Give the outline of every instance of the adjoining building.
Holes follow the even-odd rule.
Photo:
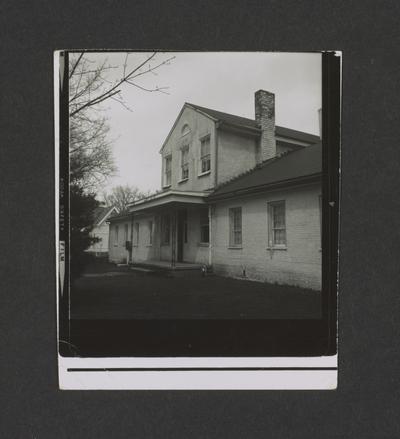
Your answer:
[[[93,213],[93,222],[94,226],[90,234],[91,238],[92,237],[98,238],[98,242],[91,245],[86,251],[87,252],[94,255],[96,257],[102,257],[107,258],[109,249],[109,229],[108,218],[113,215],[117,213],[117,209],[114,207],[108,207],[100,206],[95,209]]]
[[[183,107],[160,150],[162,158],[162,191],[152,196],[136,201],[130,205],[128,215],[109,217],[110,225],[109,259],[113,262],[146,263],[179,265],[194,264],[209,266],[216,274],[321,289],[321,141],[317,136],[275,125],[275,95],[261,89],[255,93],[255,120],[241,117],[187,103]]]

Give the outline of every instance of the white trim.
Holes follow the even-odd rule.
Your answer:
[[[211,172],[211,170],[208,170],[208,171],[198,174],[197,177],[199,177],[199,178],[210,174]]]
[[[117,214],[118,212],[118,211],[116,207],[114,206],[112,206],[108,212],[98,224],[97,222],[97,226],[101,226],[103,222],[107,221],[106,220],[110,215],[113,211],[114,209]]]
[[[210,194],[207,192],[179,191],[171,190],[161,193],[157,194],[151,197],[139,200],[129,205],[130,213],[134,212],[143,208],[147,208],[165,204],[171,202],[181,202],[195,204],[204,204],[205,202],[204,198]]]
[[[281,141],[292,144],[302,146],[309,146],[313,144],[314,143],[301,141],[300,140],[296,140],[291,138],[280,136],[275,136],[275,140],[277,141]]]
[[[267,250],[287,250],[287,230],[286,207],[286,199],[281,199],[277,200],[267,201],[267,209],[268,231],[268,241]],[[285,244],[274,244],[274,227],[273,208],[278,204],[283,204],[284,208],[285,234]]]

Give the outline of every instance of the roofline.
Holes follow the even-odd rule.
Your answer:
[[[173,190],[169,190],[167,191],[163,191],[135,201],[127,205],[127,207],[134,207],[138,205],[142,204],[171,195],[178,195],[193,197],[201,197],[208,196],[210,192],[200,191],[183,191]]]
[[[171,191],[167,191],[162,194],[162,196],[155,197],[144,200],[140,203],[135,204],[130,206],[129,211],[132,214],[143,212],[147,210],[163,207],[169,206],[175,203],[179,203],[187,205],[201,205],[205,203],[205,199],[209,196],[209,192],[197,192]]]
[[[310,184],[319,181],[322,177],[322,171],[317,173],[290,179],[282,180],[270,183],[259,185],[254,186],[242,189],[233,190],[222,194],[211,194],[208,198],[209,201],[218,201],[224,199],[228,199],[234,197],[267,191],[269,190],[288,187],[301,184]]]
[[[195,108],[194,104],[192,104],[185,102],[182,107],[175,121],[170,130],[161,147],[159,151],[159,153],[161,153],[169,139],[171,135],[177,124],[177,123],[181,116],[185,108],[190,108],[195,111],[214,121],[215,123],[218,119],[214,118],[202,111]]]
[[[217,128],[227,129],[234,132],[240,132],[240,133],[258,137],[259,136],[260,136],[262,131],[261,128],[254,127],[247,125],[238,124],[226,122],[218,119],[217,124]]]
[[[112,216],[113,217],[108,218],[107,222],[111,222],[115,220],[128,219],[130,219],[132,215],[131,213],[124,213],[124,214]]]
[[[261,134],[261,128],[253,127],[249,125],[236,123],[229,123],[214,117],[204,111],[197,108],[195,104],[185,102],[182,107],[176,119],[164,141],[159,151],[160,155],[177,124],[185,108],[189,108],[208,118],[214,122],[220,122],[221,126],[232,127],[239,127],[245,130],[250,134]],[[315,144],[320,140],[319,136],[302,131],[276,125],[275,128],[275,137],[279,137],[293,140],[305,144]],[[289,134],[281,133],[276,132],[281,130],[290,132]]]
[[[219,119],[214,117],[207,113],[202,110],[201,110],[194,104],[189,103],[185,102],[185,105],[197,112],[203,115],[216,122],[217,121],[221,119]]]
[[[290,139],[299,143],[308,144],[315,144],[321,141],[321,138],[317,135],[308,133],[308,132],[296,130],[289,128],[280,126],[276,126],[275,131],[275,136],[286,139]],[[290,132],[289,134],[281,133],[276,132],[281,130]]]
[[[111,206],[110,208],[100,221],[96,223],[97,228],[98,227],[101,226],[104,221],[106,221],[107,218],[113,210],[116,210],[117,214],[118,212],[116,206]]]

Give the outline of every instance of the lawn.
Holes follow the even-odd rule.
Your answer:
[[[105,264],[90,269],[85,275],[75,281],[71,287],[71,318],[76,319],[243,319],[312,319],[321,317],[321,292],[300,288],[213,276],[202,277],[198,274],[181,277],[169,277],[139,272],[132,272],[127,269]]]

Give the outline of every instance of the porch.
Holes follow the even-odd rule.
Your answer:
[[[194,271],[200,273],[203,267],[211,264],[209,237],[210,224],[209,207],[205,201],[207,194],[203,192],[191,193],[186,193],[175,191],[168,191],[156,197],[134,203],[130,207],[130,240],[132,244],[128,250],[129,254],[126,259],[133,268],[175,272],[180,271]]]

